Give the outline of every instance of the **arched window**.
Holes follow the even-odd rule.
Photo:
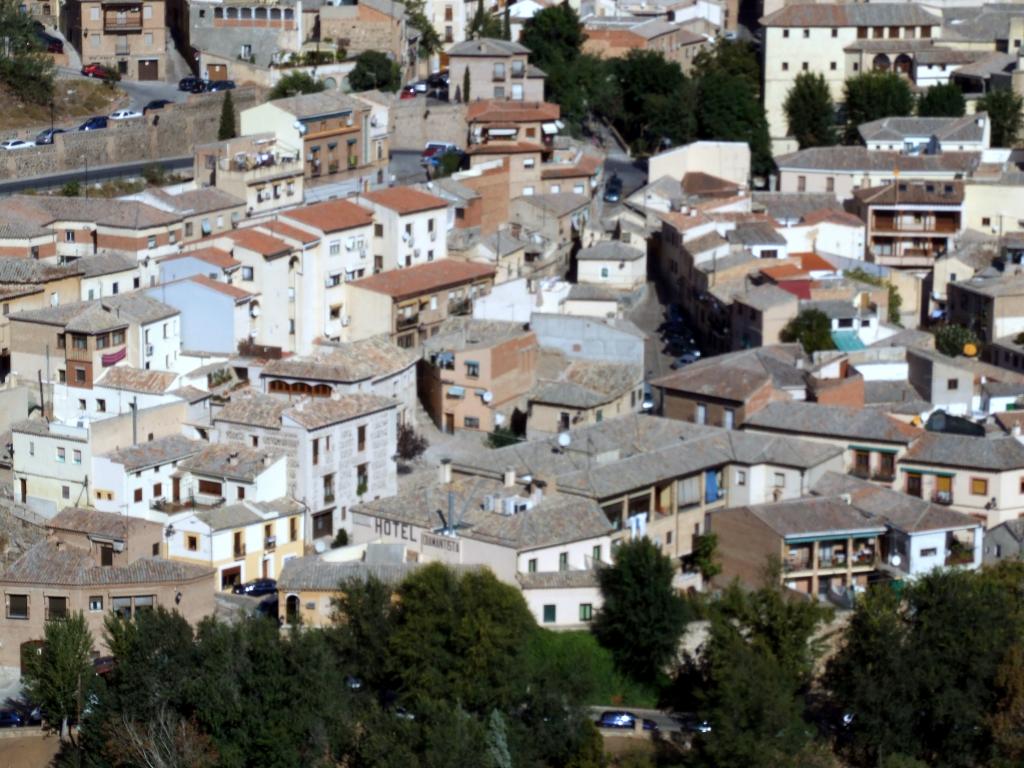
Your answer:
[[[297,624],[300,619],[299,607],[300,603],[298,595],[291,594],[286,597],[286,613],[285,620],[287,624],[292,625]]]
[[[330,397],[332,393],[332,390],[330,386],[323,384],[313,386],[311,394],[315,397]]]

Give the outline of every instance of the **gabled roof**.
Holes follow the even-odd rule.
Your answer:
[[[84,266],[79,261],[68,265],[57,265],[26,258],[0,257],[0,284],[40,284],[82,274]]]
[[[227,296],[233,300],[237,305],[248,301],[252,299],[254,294],[236,286],[222,281],[212,279],[205,275],[199,275],[197,274],[184,278],[180,281],[174,282],[188,282]]]
[[[350,282],[350,286],[391,296],[395,301],[417,296],[441,289],[465,284],[489,277],[493,278],[496,270],[490,266],[450,259],[444,259],[406,268],[391,270]]]
[[[205,443],[177,435],[173,435],[151,441],[129,446],[108,453],[103,456],[113,463],[123,465],[126,472],[132,472],[181,460],[199,453],[204,447]]]
[[[226,422],[250,426],[256,426],[273,429],[280,429],[281,414],[290,406],[287,400],[253,392],[236,394],[227,405],[213,413],[212,418],[214,422]]]
[[[491,57],[499,57],[515,55],[529,54],[530,50],[519,43],[495,38],[480,38],[478,39],[464,41],[451,46],[447,52],[449,57],[456,56]]]
[[[601,241],[594,245],[580,250],[577,255],[577,259],[581,261],[625,261],[632,262],[646,257],[646,251],[615,240]]]
[[[355,383],[368,380],[379,380],[403,371],[416,364],[417,356],[410,351],[400,348],[384,334],[358,341],[319,346],[312,355],[287,357],[268,362],[261,370],[261,378],[284,378],[343,383]]]
[[[396,399],[367,393],[354,393],[334,398],[314,398],[301,400],[284,412],[283,416],[308,430],[314,430],[352,419],[397,407],[399,403]]]
[[[653,386],[657,386],[669,391],[675,391],[730,400],[739,403],[745,402],[764,387],[769,385],[780,389],[805,387],[803,371],[796,366],[805,358],[800,344],[782,344],[735,352],[703,359],[651,382]]]
[[[106,369],[94,382],[95,386],[146,394],[163,394],[173,387],[179,376],[174,372],[145,369],[141,369],[126,365],[118,365]]]
[[[299,119],[307,119],[350,112],[354,112],[368,108],[360,102],[336,90],[326,90],[320,92],[299,95],[287,98],[274,100],[268,103],[295,116]]]
[[[746,418],[745,426],[754,429],[761,429],[787,433],[907,445],[922,434],[922,430],[912,427],[878,411],[823,405],[816,403],[793,401],[778,401],[769,403]]]
[[[444,199],[412,187],[391,187],[365,193],[362,197],[376,204],[394,211],[401,215],[407,215],[419,212],[443,208],[447,208],[449,202]]]
[[[234,259],[228,251],[214,247],[203,247],[197,249],[177,252],[159,259],[160,263],[186,258],[193,258],[215,266],[226,271],[239,267],[241,262]]]
[[[553,121],[560,118],[560,106],[556,103],[484,99],[471,102],[466,108],[466,119],[468,123],[481,122],[522,122]]]
[[[84,278],[88,278],[137,270],[139,266],[138,260],[134,255],[111,252],[84,257],[76,261],[73,266],[80,267]]]
[[[326,233],[335,232],[370,225],[373,221],[372,213],[367,209],[346,200],[329,200],[289,211],[282,215]],[[281,230],[281,234],[288,236],[288,233]]]
[[[840,499],[834,498],[805,497],[786,501],[748,506],[743,508],[780,536],[798,538],[843,532],[852,535],[886,532],[885,526],[877,519]]]
[[[0,575],[0,583],[10,583],[67,586],[110,586],[185,582],[211,577],[214,571],[208,567],[187,563],[156,558],[140,558],[125,566],[99,566],[88,550],[52,540],[38,542]]]
[[[293,247],[284,241],[253,228],[249,227],[232,230],[215,236],[228,238],[240,246],[269,258],[285,255],[293,251]]]
[[[849,4],[812,3],[787,5],[779,10],[760,19],[760,25],[768,27],[855,27],[878,26],[920,26],[941,27],[942,19],[925,11],[922,7],[912,3],[877,3]]]
[[[907,452],[901,459],[901,463],[924,464],[957,468],[967,468],[997,472],[1024,469],[1024,445],[1013,436],[978,437],[932,432],[925,432],[912,444]]]
[[[987,114],[983,112],[961,117],[888,117],[858,125],[858,131],[863,141],[886,141],[901,142],[908,138],[935,136],[942,141],[981,142],[984,137],[984,123],[987,119]]]
[[[270,466],[280,458],[281,454],[260,448],[254,448],[236,443],[220,443],[205,445],[200,451],[179,463],[179,469],[198,475],[235,479],[245,482],[252,482]]]
[[[980,160],[980,152],[946,152],[935,155],[907,155],[896,152],[871,150],[863,146],[831,146],[809,148],[777,157],[776,162],[780,170],[847,171],[851,172],[868,171],[891,173],[896,170],[904,174],[923,173],[941,173],[945,174],[966,173],[975,168]]]
[[[67,507],[47,521],[47,528],[82,533],[109,539],[123,541],[129,538],[134,531],[147,528],[155,528],[157,524],[138,518],[119,514],[103,512],[94,509],[74,507]]]

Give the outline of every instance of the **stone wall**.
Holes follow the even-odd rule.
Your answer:
[[[107,129],[85,132],[73,131],[55,136],[54,144],[0,154],[0,179],[29,178],[82,169],[87,165],[94,167],[192,155],[194,145],[216,141],[223,96],[218,94],[191,96],[188,102],[169,105],[140,119],[110,122]],[[260,103],[263,97],[259,88],[240,88],[231,92],[236,111],[236,125],[240,124],[239,111]]]
[[[391,103],[391,119],[395,129],[391,145],[392,149],[422,150],[428,141],[451,142],[462,148],[466,147],[468,130],[465,104],[456,104],[428,103],[425,97],[418,96],[413,99],[397,99]]]

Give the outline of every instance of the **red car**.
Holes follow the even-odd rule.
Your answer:
[[[400,94],[400,99],[404,100],[408,99],[412,99],[417,96],[417,92],[413,86],[408,86],[403,88]]]
[[[83,66],[81,72],[82,75],[101,79],[105,79],[109,77],[117,77],[116,73],[112,70],[98,63],[93,63]]]

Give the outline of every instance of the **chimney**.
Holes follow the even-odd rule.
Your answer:
[[[439,482],[443,485],[449,485],[452,481],[451,458],[444,458],[440,460],[439,471]]]
[[[505,487],[512,487],[516,485],[516,472],[514,467],[507,467],[504,472],[503,479]]]

